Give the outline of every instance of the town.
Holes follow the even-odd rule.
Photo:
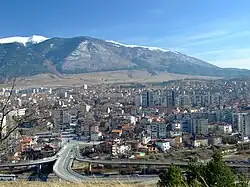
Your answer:
[[[93,147],[79,148],[80,157],[84,160],[103,161],[116,161],[123,162],[127,160],[142,162],[146,165],[150,162],[184,162],[191,158],[196,157],[203,161],[210,160],[215,149],[223,151],[225,160],[230,164],[248,164],[250,128],[250,109],[249,102],[250,80],[240,79],[190,80],[175,80],[156,84],[112,84],[90,85],[84,84],[80,87],[58,88],[29,88],[24,89],[15,87],[9,88],[2,88],[0,93],[2,113],[0,113],[1,125],[1,164],[15,164],[53,157],[64,145],[76,142],[82,142],[93,143]],[[135,174],[136,169],[120,169],[119,174]],[[85,172],[90,171],[89,167],[79,167],[74,171]],[[92,172],[101,172],[97,166],[92,168]],[[81,163],[80,159],[74,162],[74,167]]]

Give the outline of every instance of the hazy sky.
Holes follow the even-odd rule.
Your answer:
[[[222,67],[231,67],[246,68],[250,69],[250,0],[2,0],[0,8],[0,37],[17,36],[27,36],[35,34],[49,37],[58,36],[64,37],[81,36],[90,36],[110,40],[114,40],[122,43],[153,46],[176,50],[193,56]]]

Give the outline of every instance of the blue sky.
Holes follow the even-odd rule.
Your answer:
[[[234,67],[250,69],[250,0],[141,0],[2,0],[0,10],[0,37],[17,36],[27,36],[35,34],[49,37],[58,36],[65,37],[80,36],[91,36],[109,40],[113,40],[127,44],[132,44],[154,46],[175,50],[201,59],[222,67]]]

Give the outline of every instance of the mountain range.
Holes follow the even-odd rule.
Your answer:
[[[60,76],[63,74],[73,74],[91,72],[122,70],[145,70],[154,75],[160,72],[165,72],[181,74],[226,77],[245,77],[250,75],[250,70],[231,68],[221,68],[201,60],[195,58],[172,50],[168,50],[154,47],[127,45],[112,41],[108,41],[90,37],[83,36],[70,38],[60,38],[58,37],[50,38],[35,35],[30,37],[13,37],[0,39],[0,79],[2,80],[16,76],[28,76],[45,73],[51,73]]]

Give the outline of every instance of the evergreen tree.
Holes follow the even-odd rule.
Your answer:
[[[205,180],[208,185],[208,186],[215,187],[234,187],[235,185],[235,176],[234,176],[232,171],[231,170],[226,164],[223,160],[222,157],[221,153],[217,152],[213,155],[213,156],[212,160],[204,167],[202,176],[203,175]]]
[[[247,176],[243,174],[239,175],[238,176],[238,184],[237,182],[236,187],[248,187],[249,186],[248,183],[249,185],[249,180]]]
[[[208,186],[203,176],[202,177],[203,171],[205,166],[199,162],[197,158],[192,158],[189,162],[188,166],[187,175],[187,182],[190,187],[195,187]]]
[[[180,187],[187,186],[187,185],[181,171],[179,167],[172,165],[171,165],[169,169],[165,172],[160,174],[159,176],[160,180],[158,182],[157,186],[160,187]]]
[[[221,152],[216,152],[213,156],[211,161],[204,165],[197,160],[199,159],[191,159],[189,162],[188,169],[186,173],[186,180],[184,177],[179,167],[172,165],[170,167],[167,171],[160,174],[159,177],[160,179],[158,183],[158,187],[182,187],[186,186],[193,187],[247,187],[249,183],[249,179],[243,175],[239,175],[237,180],[230,168],[226,164],[223,160]]]

